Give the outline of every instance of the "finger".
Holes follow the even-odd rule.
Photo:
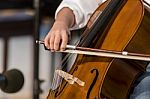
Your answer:
[[[62,34],[62,42],[60,47],[60,51],[61,49],[62,51],[66,49],[66,46],[68,42],[68,36],[66,32],[65,32],[63,36]]]
[[[59,50],[60,42],[61,36],[59,34],[55,36],[54,45],[54,49],[55,51]]]
[[[50,35],[47,35],[44,40],[44,44],[47,49],[50,49]]]
[[[50,49],[53,53],[54,49],[54,43],[55,35],[51,35],[50,40]]]

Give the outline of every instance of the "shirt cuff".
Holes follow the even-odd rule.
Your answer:
[[[78,5],[74,2],[67,2],[67,0],[64,0],[64,2],[63,0],[57,9],[55,13],[55,20],[58,13],[62,8],[66,7],[70,8],[73,12],[75,16],[75,25],[69,29],[72,30],[73,30],[81,28],[85,26],[85,23],[83,22],[82,21],[84,17],[84,16],[81,10]]]

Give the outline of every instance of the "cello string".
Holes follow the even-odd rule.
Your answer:
[[[72,56],[70,55],[71,53],[68,53],[63,59],[63,61],[62,59],[56,69],[54,71],[56,70],[57,69],[61,69],[64,68],[68,60],[71,58],[68,58]],[[58,75],[55,74],[55,71],[54,73],[54,77],[53,77],[51,85],[51,89],[55,89],[59,81],[57,81]],[[39,44],[43,44],[45,49],[46,50],[48,50],[51,51],[45,47],[44,42],[45,41],[40,41],[36,40],[36,43]],[[66,59],[67,61],[65,61]],[[72,55],[73,55],[74,54],[72,54]],[[61,81],[61,80],[60,79],[60,81]]]
[[[67,66],[66,65],[68,61],[68,60],[72,57],[70,56],[74,54],[70,54],[68,53],[63,59],[60,63],[60,65],[58,65],[58,66],[55,70],[55,71],[59,69],[59,70],[63,70],[61,69],[65,67],[66,69]],[[53,82],[52,83],[52,87],[56,88],[59,82],[61,83],[62,79],[54,72]]]
[[[72,53],[67,53],[67,54],[60,62],[60,63],[54,71],[57,70],[58,69],[62,70],[62,68],[66,69],[68,67],[66,65],[67,63],[74,54]],[[51,89],[56,89],[59,84],[59,88],[60,90],[62,83],[61,85],[62,79],[63,78],[61,78],[54,72],[54,76],[52,80]],[[77,45],[81,39],[84,39],[82,38],[86,36],[84,35],[88,35],[83,33],[82,32],[81,36],[79,36],[78,40],[74,43],[76,47]],[[43,44],[46,50],[49,50],[47,49],[46,48],[44,44],[44,41],[36,41],[36,43]]]
[[[63,58],[61,62],[62,66],[60,66],[56,69],[61,69],[65,67],[66,66],[67,67],[65,64],[69,61],[72,56],[74,56],[74,54],[72,53],[67,53],[67,55]],[[86,35],[88,35],[87,31],[86,34],[84,33],[81,34],[81,36],[79,36],[78,40],[73,44],[76,46],[77,46],[82,38],[83,41],[85,41],[83,39],[85,39]],[[61,90],[62,80],[61,78],[60,82],[57,78],[53,79],[56,80],[57,84],[59,83],[58,91],[59,90],[60,91]],[[54,83],[53,85],[56,87],[57,85]],[[84,32],[86,31],[85,29]],[[64,62],[65,62],[65,63],[64,64]],[[58,76],[57,75],[57,77],[58,77]]]
[[[65,56],[57,67],[57,69],[67,68],[66,63],[67,65],[67,63],[73,55],[72,53],[67,53],[67,55]],[[53,80],[51,86],[51,87],[55,89],[60,81],[60,86],[59,84],[60,87],[59,88],[60,90],[62,79],[58,79],[61,78],[57,75],[56,74],[54,71],[54,75]],[[78,44],[80,40],[84,41],[83,43],[86,41],[82,40],[85,39],[88,34],[89,33],[85,32],[86,30],[86,28],[79,38],[75,43],[75,46],[77,46],[77,44]],[[40,42],[44,44],[44,41]],[[89,28],[90,28],[93,26],[91,25]],[[90,18],[89,21],[87,24],[90,22]],[[93,16],[92,14],[91,18]],[[98,15],[99,17],[99,14]],[[56,70],[56,69],[55,68],[55,70]]]
[[[74,56],[74,54],[72,53],[67,53],[67,55],[62,59],[60,64],[58,65],[57,70],[60,69],[62,70],[62,68],[65,68],[66,70],[67,66],[66,65],[68,61],[69,61],[72,56]],[[56,88],[59,83],[59,86],[58,90],[62,89],[61,88],[62,83],[62,79],[57,78],[60,76],[55,76],[53,80],[52,86]],[[76,47],[79,43],[81,39],[83,39],[84,36],[85,38],[85,34],[83,33],[82,32],[81,37],[80,35],[78,39],[74,44]],[[86,35],[87,35],[87,34],[86,33]],[[55,70],[56,70],[56,69],[55,68]],[[55,73],[55,75],[56,75],[56,74]]]
[[[61,69],[66,67],[64,66],[68,67],[66,65],[67,63],[73,55],[72,53],[67,53],[67,54],[60,62],[60,63],[54,71],[58,69]],[[55,89],[57,87],[58,83],[62,81],[60,78],[58,81],[58,78],[59,76],[55,74],[55,71],[54,73],[54,77],[53,77],[51,85],[51,89]],[[51,51],[45,47],[44,42],[45,41],[40,41],[36,40],[36,43],[39,44],[43,44],[45,49],[46,50],[48,50]],[[77,44],[80,40],[80,38],[83,36],[79,37],[79,39],[75,42],[76,46]],[[61,83],[60,84],[61,86]]]
[[[72,53],[67,53],[63,59],[62,59],[60,63],[55,70],[55,71],[59,69],[62,70],[62,68],[65,69],[68,67],[66,65],[70,59],[74,54]],[[60,78],[54,71],[54,75],[52,83],[52,87],[55,88],[59,85],[58,91],[59,90],[60,90],[62,84],[62,80],[64,79]],[[79,38],[75,43],[76,46],[80,40],[80,39],[82,36],[79,37]]]

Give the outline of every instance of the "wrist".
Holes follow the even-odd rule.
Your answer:
[[[71,28],[75,23],[75,17],[72,10],[66,7],[67,8],[62,8],[58,13],[56,17],[56,21],[63,23],[69,28]]]
[[[56,24],[60,26],[62,26],[68,28],[69,28],[69,24],[65,23],[67,22],[63,20],[56,20],[54,24]]]

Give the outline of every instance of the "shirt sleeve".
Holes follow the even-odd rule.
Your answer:
[[[87,23],[92,14],[100,4],[104,2],[106,0],[63,0],[57,9],[55,14],[55,18],[56,18],[57,14],[62,8],[66,7],[70,8],[73,12],[75,16],[75,19],[76,23],[71,29],[71,30],[78,29],[84,27]]]

